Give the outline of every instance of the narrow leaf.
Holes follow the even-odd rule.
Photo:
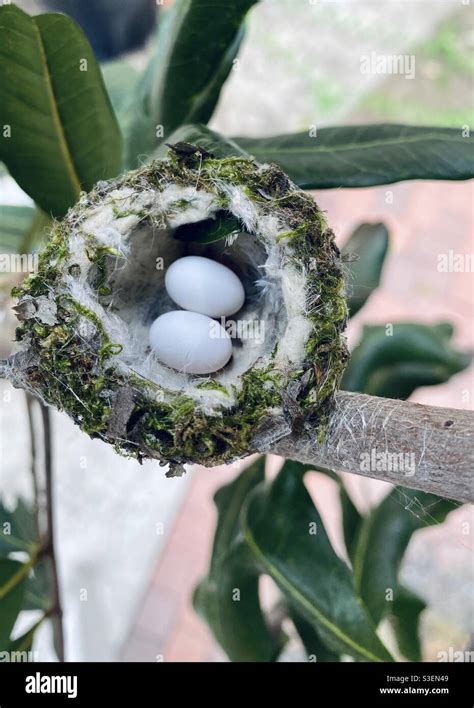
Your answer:
[[[252,489],[263,481],[265,458],[261,457],[246,469],[234,481],[218,490],[215,496],[215,500],[218,511],[218,522],[214,541],[210,571],[208,576],[199,585],[194,594],[193,603],[195,609],[207,623],[219,643],[232,661],[273,661],[281,649],[283,640],[279,637],[275,637],[270,633],[260,606],[258,590],[258,574],[253,563],[253,559],[245,545],[239,540],[241,536],[239,520],[243,503]]]
[[[319,515],[303,483],[301,475],[283,469],[271,485],[260,485],[252,494],[244,507],[242,521],[245,539],[263,573],[270,575],[283,593],[287,602],[300,614],[315,627],[326,645],[338,653],[345,653],[363,661],[391,661],[390,655],[377,636],[365,609],[356,594],[349,569],[335,553],[330,543]]]
[[[378,287],[385,258],[387,253],[389,241],[388,231],[384,224],[380,223],[373,224],[365,223],[359,226],[352,234],[344,246],[342,252],[343,256],[357,256],[358,260],[348,261],[347,266],[346,287],[348,294],[348,303],[351,318],[363,307],[373,290]]]
[[[224,211],[215,213],[214,217],[200,221],[182,225],[176,229],[173,235],[178,240],[188,242],[211,243],[242,231],[242,226],[240,220]]]
[[[427,325],[415,323],[397,323],[389,332],[385,326],[366,326],[363,331],[362,338],[354,350],[342,380],[342,389],[350,391],[357,391],[390,398],[407,399],[417,387],[443,383],[453,375],[463,370],[470,363],[471,357],[454,349],[449,342],[451,329],[441,325]]]
[[[20,498],[17,503],[16,508],[12,511],[8,510],[4,505],[0,503],[0,554],[5,555],[13,551],[28,550],[33,542],[37,540],[34,514],[31,508]]]
[[[300,637],[306,651],[308,658],[311,662],[336,662],[340,660],[340,655],[326,647],[312,624],[292,609],[290,609],[289,614],[297,632]]]
[[[181,125],[193,122],[207,123],[211,117],[220,95],[221,89],[231,69],[243,37],[242,23],[248,11],[257,0],[235,0],[231,3],[210,4],[205,0],[182,0],[175,3],[161,16],[152,57],[136,92],[137,111],[128,138],[128,164],[135,165],[151,153],[161,139],[157,135],[157,127],[163,129],[162,137],[168,142],[172,132]]]
[[[394,628],[396,638],[399,649],[402,655],[409,660],[415,662],[420,662],[422,659],[421,645],[419,637],[419,626],[421,614],[426,607],[426,603],[419,597],[411,591],[404,587],[400,587],[395,597],[391,612],[391,622]]]
[[[17,561],[6,558],[0,558],[0,642],[4,642],[9,639],[12,630],[21,609],[25,592],[27,581],[23,574],[24,564]]]
[[[353,558],[354,580],[357,592],[363,600],[375,624],[377,624],[385,613],[389,611],[398,589],[398,574],[401,561],[414,531],[442,522],[449,512],[457,508],[458,504],[432,494],[397,487],[365,518],[359,531],[357,544]]]
[[[121,134],[106,92],[101,73],[89,43],[78,26],[67,16],[53,13],[31,17],[13,5],[4,5],[0,10],[0,123],[3,127],[0,137],[0,156],[17,182],[45,212],[61,217],[74,203],[82,190],[90,190],[96,181],[114,176],[119,172],[121,161]]]
[[[313,138],[308,132],[275,136],[266,138],[234,138],[235,142],[261,162],[275,162],[300,186],[307,189],[316,189],[344,187],[364,187],[416,179],[462,180],[474,177],[474,138],[460,129],[425,127],[390,124],[374,124],[321,128]]]

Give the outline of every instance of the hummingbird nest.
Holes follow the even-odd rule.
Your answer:
[[[198,147],[178,144],[161,160],[112,181],[98,183],[91,193],[83,195],[62,221],[55,223],[47,245],[40,254],[38,270],[17,289],[18,350],[2,367],[14,385],[25,388],[53,406],[66,412],[83,431],[114,446],[117,452],[141,459],[153,458],[170,465],[171,474],[178,473],[183,463],[191,462],[211,466],[272,448],[272,444],[295,430],[309,430],[321,442],[348,354],[343,333],[347,318],[342,261],[333,234],[315,200],[297,188],[276,165],[260,165],[248,157],[217,158]],[[206,256],[230,267],[242,281],[247,299],[232,323],[233,355],[229,363],[214,375],[198,376],[172,370],[160,362],[148,345],[150,323],[161,314],[175,308],[164,288],[165,268],[182,255]],[[216,241],[204,236],[203,226],[217,224],[221,218],[234,220],[233,232]]]

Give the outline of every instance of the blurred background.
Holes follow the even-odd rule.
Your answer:
[[[218,661],[226,659],[191,606],[192,591],[207,569],[215,523],[214,492],[239,472],[238,464],[213,469],[189,468],[185,478],[167,479],[156,463],[139,464],[119,457],[102,442],[89,440],[65,415],[53,412],[56,479],[56,530],[66,629],[66,655],[69,660],[184,661]],[[453,127],[474,126],[474,13],[470,1],[452,0],[266,0],[250,12],[248,31],[239,58],[223,91],[211,126],[228,135],[264,136],[340,123],[396,122]],[[390,230],[391,244],[380,287],[351,323],[348,334],[351,347],[357,342],[363,323],[384,324],[410,319],[428,323],[450,320],[455,328],[454,345],[466,351],[474,351],[472,273],[439,273],[437,256],[448,252],[473,253],[473,183],[408,182],[379,188],[314,192],[341,246],[360,221],[383,221]],[[431,605],[421,618],[425,659],[436,659],[437,652],[449,646],[463,649],[474,629],[472,543],[472,508],[465,506],[451,514],[443,525],[416,533],[401,569],[403,580]],[[16,3],[33,15],[48,9],[70,12],[85,29],[106,71],[112,71],[118,56],[137,69],[146,66],[151,31],[169,3],[136,0],[84,3],[72,0]],[[0,491],[9,504],[19,495],[30,497],[28,432],[23,393],[0,382]],[[471,409],[474,393],[473,366],[443,385],[417,390],[412,399],[421,403]],[[316,472],[310,478],[311,491],[336,549],[342,549],[336,485]],[[369,53],[414,55],[416,62],[415,78],[360,73],[360,59]],[[386,492],[389,485],[347,475],[346,483],[360,509],[367,509]],[[5,306],[8,300],[4,294],[0,325],[0,357],[8,355],[16,322]],[[25,203],[27,199],[7,176],[1,178],[2,203]],[[39,641],[39,659],[53,658],[46,625]],[[285,654],[288,660],[303,658],[292,645]],[[272,458],[268,467],[275,469],[279,460]]]

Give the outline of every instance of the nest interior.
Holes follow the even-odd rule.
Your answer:
[[[40,258],[40,268],[18,289],[19,351],[12,360],[12,381],[39,394],[46,402],[66,411],[85,431],[114,445],[121,453],[179,464],[193,461],[210,465],[238,458],[291,431],[295,425],[311,425],[320,437],[348,354],[342,333],[347,317],[342,266],[333,235],[313,198],[298,190],[276,165],[262,166],[245,157],[216,159],[197,150],[183,157],[175,154],[120,179],[98,185],[57,224]],[[177,308],[163,289],[166,269],[175,259],[188,254],[208,256],[232,268],[243,282],[247,298],[242,309],[232,317],[233,358],[222,370],[210,376],[192,376],[163,366],[148,345],[148,328],[158,315]],[[228,238],[209,243],[177,238],[182,226],[219,218],[222,213],[238,218],[239,228]]]

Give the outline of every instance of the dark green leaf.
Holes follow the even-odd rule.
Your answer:
[[[237,143],[260,162],[275,162],[300,186],[307,189],[318,189],[340,187],[363,187],[415,179],[463,180],[474,177],[474,137],[464,136],[461,129],[440,128],[387,124],[366,125],[324,128],[317,130],[317,137],[310,137],[309,132],[276,136],[265,138],[233,138]]]
[[[179,240],[189,242],[211,243],[224,238],[234,233],[242,232],[242,226],[240,220],[224,211],[215,213],[214,217],[200,221],[183,225],[177,228],[174,233],[174,237]]]
[[[24,240],[25,235],[33,220],[35,212],[34,207],[24,206],[18,206],[0,205],[0,248],[2,252],[6,252],[23,253],[21,246]]]
[[[352,234],[342,250],[343,256],[356,255],[359,260],[348,261],[346,266],[348,271],[346,278],[350,316],[354,316],[363,306],[374,289],[378,288],[382,269],[388,248],[389,236],[387,228],[381,223],[363,223]]]
[[[365,518],[359,531],[357,544],[353,558],[354,581],[357,591],[365,603],[375,624],[378,624],[384,613],[388,612],[398,590],[398,573],[401,561],[413,533],[418,530],[442,522],[449,512],[457,508],[458,504],[432,494],[397,487]]]
[[[340,655],[327,648],[312,624],[292,609],[290,609],[289,613],[296,630],[300,637],[306,651],[309,660],[313,662],[336,662],[340,660]]]
[[[13,627],[22,607],[23,600],[26,588],[27,580],[23,573],[24,569],[24,564],[18,561],[5,558],[0,558],[0,641],[2,644],[9,639]]]
[[[102,76],[89,43],[78,26],[70,18],[60,14],[47,14],[31,17],[13,5],[6,5],[0,8],[0,123],[2,130],[0,137],[0,156],[17,182],[45,212],[61,217],[74,203],[82,190],[90,190],[97,180],[112,177],[119,172],[121,161],[121,134],[103,83]],[[4,127],[11,126],[11,137]]]
[[[414,662],[420,662],[422,659],[421,646],[419,636],[419,628],[420,616],[422,612],[426,607],[426,603],[419,597],[411,591],[406,588],[401,586],[396,594],[391,611],[391,619],[400,652],[407,659]]]
[[[284,468],[273,483],[267,486],[261,485],[250,496],[244,508],[242,522],[245,539],[263,573],[270,575],[283,593],[287,602],[300,614],[315,627],[325,644],[338,653],[350,654],[357,659],[365,661],[391,661],[390,655],[377,636],[366,611],[355,592],[350,571],[332,548],[319,515],[303,483],[301,475]]]
[[[443,325],[427,325],[415,323],[399,323],[392,326],[365,326],[361,340],[353,352],[348,366],[345,371],[342,381],[342,389],[350,391],[357,391],[384,397],[404,399],[408,398],[415,389],[421,386],[433,385],[445,382],[453,375],[463,370],[469,364],[471,359],[468,355],[457,351],[449,344],[449,329]]]
[[[135,165],[154,150],[160,139],[157,135],[157,126],[161,126],[167,143],[173,130],[186,123],[199,122],[207,123],[211,116],[242,40],[242,23],[247,12],[257,0],[235,0],[231,3],[210,4],[205,0],[182,0],[174,3],[161,17],[152,58],[136,90],[137,111],[127,138],[128,164]]]
[[[23,609],[39,609],[45,611],[51,607],[52,603],[52,586],[51,567],[49,558],[45,557],[38,561],[35,565],[28,579],[28,585],[26,591]]]
[[[339,493],[341,506],[344,539],[349,558],[352,562],[357,542],[358,536],[363,520],[363,518],[354,504],[342,482],[341,481]]]
[[[37,540],[35,521],[33,512],[20,497],[15,508],[12,512],[7,509],[0,502],[0,554],[5,555],[13,551],[23,550],[27,550],[33,542]]]
[[[215,500],[218,510],[218,522],[214,541],[210,571],[208,577],[203,580],[195,591],[193,603],[196,610],[207,623],[219,643],[232,661],[273,661],[281,649],[281,640],[271,635],[265,621],[260,605],[258,591],[258,576],[247,548],[239,540],[240,532],[239,519],[243,503],[250,491],[264,479],[264,470],[265,458],[261,457],[228,485],[221,488],[215,495]]]

